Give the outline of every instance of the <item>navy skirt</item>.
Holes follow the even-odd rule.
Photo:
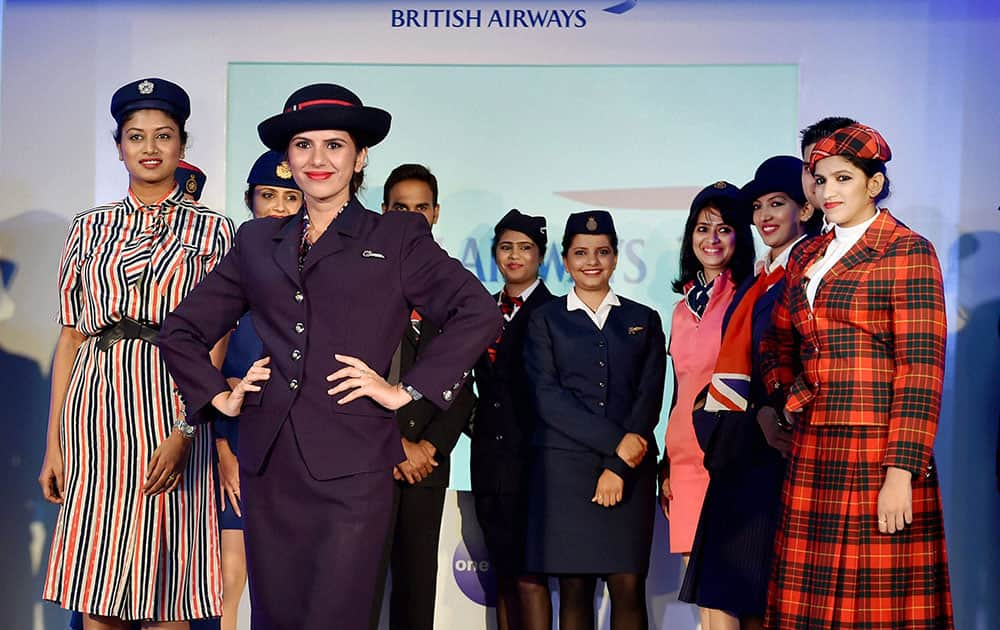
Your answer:
[[[525,568],[532,573],[557,574],[586,574],[647,573],[651,546],[657,497],[655,458],[650,454],[626,480],[623,501],[609,509],[592,502],[598,478],[602,472],[601,457],[597,453],[540,448],[535,451],[530,474]]]

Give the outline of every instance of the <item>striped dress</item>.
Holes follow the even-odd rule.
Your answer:
[[[168,435],[183,406],[156,347],[141,340],[121,340],[105,352],[98,349],[95,335],[124,316],[157,325],[221,259],[232,243],[233,227],[227,217],[185,200],[179,187],[157,204],[145,206],[130,192],[124,200],[89,210],[75,216],[63,253],[59,272],[60,324],[75,327],[87,337],[75,356],[61,418],[60,432],[64,466],[64,499],[53,535],[43,597],[68,609],[132,620],[187,620],[221,615],[222,585],[209,430],[198,430],[177,490],[147,498],[141,490],[153,451]]]

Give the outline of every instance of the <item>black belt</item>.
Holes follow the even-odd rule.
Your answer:
[[[97,345],[98,349],[105,352],[113,345],[119,341],[126,339],[140,339],[149,343],[155,345],[159,331],[159,327],[154,325],[142,323],[127,317],[123,318],[112,325],[102,330],[97,336]]]

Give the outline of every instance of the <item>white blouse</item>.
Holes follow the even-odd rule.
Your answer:
[[[846,228],[838,225],[834,227],[835,236],[828,246],[823,257],[814,263],[808,271],[808,276],[806,288],[806,295],[810,308],[812,308],[818,288],[824,275],[848,252],[874,222],[880,212],[876,212],[871,218],[860,224]]]

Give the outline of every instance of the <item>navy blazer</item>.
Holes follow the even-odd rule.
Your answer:
[[[291,217],[258,219],[243,224],[229,253],[164,321],[159,341],[162,356],[184,399],[190,423],[211,419],[211,398],[229,389],[222,374],[211,365],[208,351],[247,310],[270,358],[271,377],[259,392],[247,394],[240,417],[240,465],[249,472],[258,473],[282,425],[290,419],[306,466],[316,479],[329,479],[364,472],[388,470],[404,458],[393,412],[364,397],[342,406],[328,394],[326,376],[344,366],[333,357],[335,353],[358,357],[385,377],[413,308],[440,324],[442,333],[422,350],[420,360],[400,378],[442,409],[451,405],[477,356],[496,335],[502,322],[498,310],[479,280],[435,244],[424,217],[410,213],[373,214],[353,198],[308,252],[301,274],[297,268],[302,231],[302,212]]]
[[[619,296],[620,306],[613,306],[602,330],[581,310],[568,311],[566,297],[554,300],[536,310],[531,318],[524,351],[527,374],[534,384],[535,399],[540,421],[535,433],[534,444],[540,447],[579,451],[595,451],[603,456],[603,466],[626,478],[631,469],[616,454],[616,448],[626,433],[638,433],[649,442],[647,457],[655,457],[658,451],[653,431],[659,420],[665,383],[666,343],[660,318],[656,310]]]
[[[475,383],[480,397],[472,433],[470,466],[472,491],[481,494],[511,494],[521,491],[534,430],[538,423],[534,403],[533,386],[526,373],[523,357],[523,345],[530,318],[535,309],[555,299],[544,283],[539,283],[524,302],[511,321],[507,323],[497,349],[495,362],[491,362],[486,353],[481,355],[474,368]],[[496,293],[494,303],[500,298]]]

